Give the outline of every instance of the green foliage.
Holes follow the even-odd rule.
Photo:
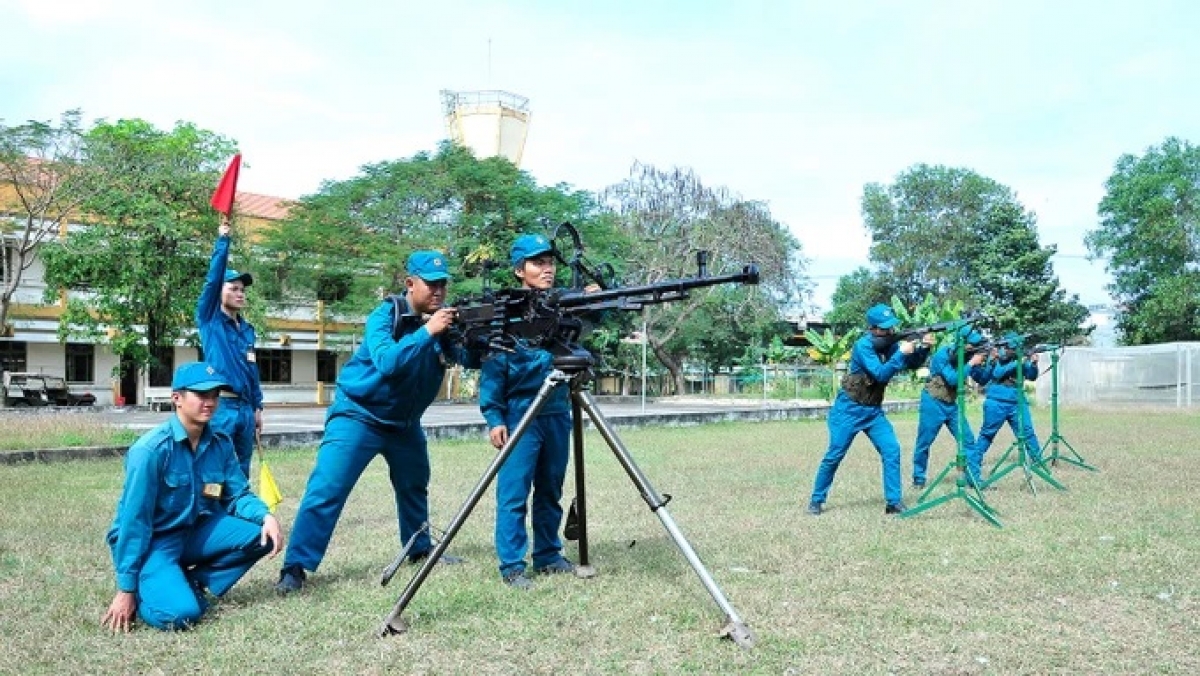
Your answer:
[[[0,204],[0,213],[12,213],[11,217],[0,217],[0,231],[14,255],[0,256],[0,328],[6,323],[12,297],[19,286],[24,273],[37,258],[37,251],[44,241],[53,238],[68,219],[78,215],[76,211],[95,185],[83,160],[83,131],[80,111],[72,110],[64,113],[58,123],[35,121],[9,127],[0,119],[0,193],[9,192],[14,198],[10,204]]]
[[[568,220],[580,229],[591,246],[621,246],[597,214],[592,196],[564,185],[540,188],[532,177],[502,157],[476,159],[469,149],[446,142],[433,154],[423,152],[406,159],[363,165],[358,176],[342,181],[325,183],[316,194],[302,198],[283,223],[265,234],[260,249],[271,270],[265,291],[274,301],[324,299],[334,312],[361,313],[374,304],[382,291],[401,289],[406,258],[413,250],[429,248],[446,251],[454,271],[450,297],[478,291],[485,276],[498,288],[515,283],[508,261],[508,246],[519,233],[530,231],[551,235],[555,225]]]
[[[891,289],[905,307],[914,307],[929,295],[944,301],[959,301],[967,309],[980,310],[995,319],[998,332],[1011,329],[1057,337],[1076,336],[1088,313],[1075,296],[1067,296],[1053,272],[1051,261],[1055,248],[1039,246],[1034,213],[1025,210],[1011,189],[967,169],[917,164],[899,175],[893,185],[870,184],[864,187],[863,210],[865,223],[873,239],[870,255],[877,272],[858,271],[838,289],[841,293],[835,297],[835,317],[843,326],[871,304],[869,294]]]
[[[896,296],[891,278],[883,273],[860,267],[849,274],[841,277],[831,298],[832,310],[823,317],[836,332],[843,333],[864,326],[866,311],[880,299]]]
[[[1148,148],[1143,156],[1122,155],[1106,183],[1106,194],[1099,206],[1100,225],[1088,233],[1085,241],[1092,256],[1106,259],[1106,267],[1114,279],[1108,288],[1122,309],[1117,322],[1125,344],[1139,344],[1200,339],[1200,148],[1177,138],[1167,138],[1160,146]]]
[[[778,325],[781,307],[802,293],[804,262],[799,242],[774,218],[764,203],[744,200],[722,188],[707,188],[693,172],[679,169],[661,170],[649,165],[635,164],[628,179],[606,189],[601,195],[602,204],[612,212],[619,233],[638,245],[630,249],[624,265],[627,284],[643,284],[696,275],[695,254],[699,251],[710,252],[708,266],[711,274],[726,274],[752,262],[760,268],[762,283],[759,288],[719,291],[715,289],[695,290],[688,300],[649,307],[645,313],[651,345],[660,363],[671,372],[677,388],[684,389],[682,359],[692,347],[707,344],[703,332],[729,330],[740,337],[755,329],[743,319],[753,317],[752,323]],[[732,353],[711,349],[715,343],[708,341],[706,361],[723,362]],[[716,306],[705,300],[715,294],[722,294]]]
[[[823,333],[810,329],[805,332],[805,336],[810,344],[808,355],[813,361],[828,368],[829,372],[829,380],[819,385],[819,390],[823,398],[832,401],[837,391],[837,364],[849,360],[851,350],[854,343],[862,334],[862,329],[854,328],[839,336],[827,328]]]
[[[99,122],[86,136],[86,161],[103,182],[82,205],[91,222],[89,227],[71,231],[65,239],[45,245],[43,253],[48,299],[59,286],[89,293],[71,300],[60,321],[60,338],[76,337],[95,342],[109,342],[114,352],[142,366],[153,365],[155,348],[169,347],[192,329],[194,306],[204,279],[208,257],[216,236],[217,216],[207,202],[234,147],[232,141],[184,122],[166,133],[141,120],[123,120],[115,123]]]

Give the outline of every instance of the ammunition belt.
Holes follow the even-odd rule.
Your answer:
[[[880,383],[875,381],[867,375],[862,373],[847,374],[841,381],[841,388],[851,400],[861,405],[876,407],[882,406],[887,383]]]

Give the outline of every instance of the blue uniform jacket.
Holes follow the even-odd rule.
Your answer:
[[[252,359],[256,337],[254,328],[242,318],[232,319],[221,310],[221,297],[231,241],[228,236],[219,236],[214,248],[204,286],[197,304],[195,318],[204,352],[204,360],[215,368],[238,395],[253,404],[255,410],[263,409],[263,400],[257,364]]]
[[[480,381],[480,409],[489,429],[507,424],[506,420],[524,415],[546,378],[553,369],[553,355],[544,349],[527,349],[519,347],[512,353],[497,353],[483,363]],[[555,389],[538,415],[559,414],[569,412],[569,388],[560,386]]]
[[[343,413],[367,422],[396,426],[418,423],[425,410],[435,398],[442,383],[446,366],[451,363],[459,363],[469,368],[478,368],[478,356],[457,347],[444,347],[443,342],[431,335],[416,317],[400,319],[399,339],[393,338],[394,304],[387,299],[368,316],[362,343],[342,369],[337,380],[337,397],[328,414]]]
[[[951,388],[956,387],[958,380],[957,357],[957,346],[952,344],[943,347],[936,351],[930,361],[929,376],[940,375]],[[977,383],[982,385],[986,382],[988,366],[986,362],[978,366],[967,367],[964,362],[964,367],[968,369],[968,376]]]
[[[126,454],[124,487],[107,540],[112,548],[118,590],[136,592],[139,574],[149,552],[152,540],[156,535],[193,525],[202,516],[220,511],[260,525],[269,513],[268,508],[251,490],[247,479],[241,470],[230,440],[223,435],[213,433],[210,426],[206,426],[194,454],[189,447],[186,430],[174,414],[170,419],[139,438]],[[206,486],[210,495],[219,489],[218,497],[206,497]]]
[[[900,351],[898,342],[891,345],[881,352],[875,349],[872,335],[868,333],[858,339],[853,345],[848,373],[865,373],[878,383],[887,383],[901,370],[918,368],[927,358],[929,351],[927,347],[918,346],[911,355],[905,355]]]
[[[1017,391],[1015,385],[1008,385],[1000,382],[1009,378],[1016,378],[1016,369],[1020,363],[1024,368],[1024,380],[1035,380],[1038,376],[1038,370],[1036,365],[1027,360],[1019,360],[1015,359],[1007,363],[1002,363],[997,361],[989,362],[987,372],[987,380],[986,397],[995,401],[1009,403],[1014,403],[1018,400]]]

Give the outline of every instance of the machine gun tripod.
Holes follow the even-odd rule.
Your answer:
[[[656,516],[724,614],[724,623],[718,635],[729,638],[742,648],[753,646],[755,636],[726,598],[672,518],[666,506],[668,500],[656,491],[599,409],[589,389],[592,373],[592,356],[576,346],[569,354],[561,354],[554,359],[554,369],[545,379],[529,408],[447,527],[443,536],[410,580],[379,630],[380,637],[407,632],[408,625],[402,614],[497,475],[501,467],[557,387],[569,386],[572,408],[580,574],[586,577],[592,571],[588,562],[582,428],[582,413],[586,413],[607,444],[649,508]]]

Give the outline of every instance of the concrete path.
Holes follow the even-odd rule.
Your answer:
[[[826,417],[830,405],[822,401],[797,400],[789,401],[676,397],[648,400],[644,403],[635,398],[596,397],[598,409],[615,429],[652,425],[693,425],[726,421],[765,421]],[[264,417],[263,446],[274,447],[318,444],[323,434],[325,407],[287,407],[267,407]],[[427,410],[421,422],[429,439],[486,439],[485,425],[476,403],[436,403]],[[122,446],[20,451],[0,451],[0,464],[37,460],[48,461],[122,455],[127,448]],[[96,415],[112,425],[143,432],[160,424],[172,413],[136,409],[102,408],[91,411],[74,410],[60,413]],[[916,402],[886,402],[887,410],[900,410],[914,407]],[[21,415],[21,412],[5,412],[4,415]],[[50,412],[38,411],[39,416]]]

